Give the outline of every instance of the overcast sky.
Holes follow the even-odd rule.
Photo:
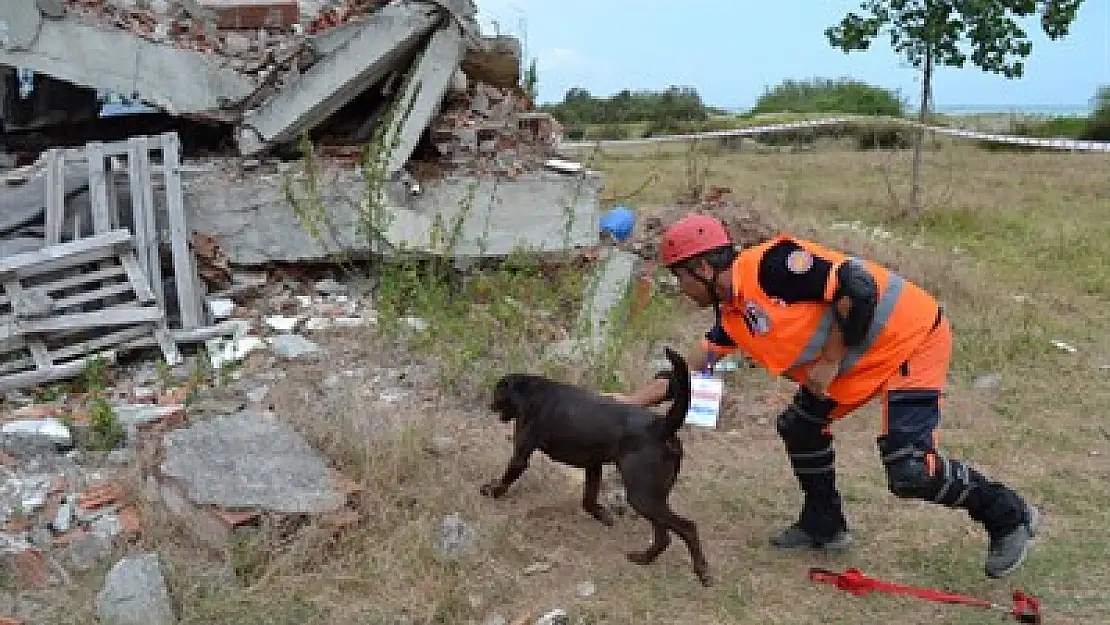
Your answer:
[[[528,55],[538,59],[540,102],[559,101],[570,86],[581,86],[598,95],[608,95],[624,88],[661,89],[671,84],[696,87],[708,104],[729,108],[750,107],[764,88],[789,78],[849,76],[901,91],[916,107],[919,89],[916,73],[902,65],[890,50],[887,38],[877,41],[870,51],[846,55],[829,47],[822,30],[859,5],[859,0],[779,0],[775,1],[701,0],[477,0],[483,32],[493,32],[492,20],[499,20],[501,32],[527,36]],[[938,107],[1086,107],[1099,84],[1110,84],[1110,0],[1085,0],[1068,39],[1050,42],[1033,21],[1031,31],[1034,48],[1023,79],[1011,81],[972,68],[939,70],[935,83],[935,101]]]

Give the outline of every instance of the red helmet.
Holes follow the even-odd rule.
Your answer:
[[[722,222],[712,216],[701,214],[691,214],[672,224],[663,234],[660,249],[661,261],[666,267],[719,247],[732,245],[730,235]]]

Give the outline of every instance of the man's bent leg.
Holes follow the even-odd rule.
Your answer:
[[[1035,533],[1040,519],[1038,510],[1028,505],[1014,491],[1003,484],[989,479],[964,462],[941,455],[936,448],[937,430],[940,419],[941,392],[947,368],[947,357],[952,343],[946,322],[938,331],[935,343],[927,343],[886,386],[884,401],[884,428],[877,442],[887,474],[889,490],[898,497],[925,500],[948,507],[966,510],[970,517],[983,525],[991,540],[984,571],[988,576],[997,578],[1012,572],[1025,558],[1029,541]]]
[[[779,417],[776,426],[784,444],[794,473],[804,494],[803,507],[798,521],[771,538],[772,545],[783,548],[815,547],[829,549],[844,549],[852,542],[842,510],[842,501],[835,484],[835,454],[832,437],[828,427],[835,402],[819,399],[802,387],[796,394],[793,401]]]

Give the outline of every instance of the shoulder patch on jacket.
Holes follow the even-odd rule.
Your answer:
[[[792,273],[799,275],[805,274],[813,267],[814,259],[811,253],[803,249],[797,249],[788,254],[786,261],[786,265],[788,270]]]

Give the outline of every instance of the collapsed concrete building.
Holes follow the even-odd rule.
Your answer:
[[[335,209],[335,232],[350,232],[352,195],[367,193],[353,162],[359,145],[376,138],[384,147],[385,198],[396,215],[386,243],[424,248],[434,211],[452,221],[452,207],[466,197],[470,203],[458,254],[500,254],[515,245],[544,249],[592,244],[596,238],[596,201],[601,179],[571,164],[552,160],[558,130],[553,118],[535,112],[520,88],[520,44],[511,37],[481,35],[472,0],[136,0],[11,0],[0,7],[0,151],[19,155],[22,164],[45,149],[175,131],[181,138],[186,213],[193,228],[216,237],[234,263],[322,259],[320,244],[291,229],[296,223],[281,183],[296,168],[267,158],[295,153],[303,136],[314,141],[334,179],[319,190],[325,204]],[[118,93],[155,111],[102,117],[99,93]],[[21,97],[18,70],[34,73],[32,96]],[[340,239],[331,251],[355,252],[362,242]],[[19,210],[9,203],[1,208],[9,215]],[[66,172],[81,180],[84,171]]]
[[[482,35],[470,0],[8,0],[0,4],[0,275],[0,346],[12,356],[0,370],[14,387],[69,375],[81,366],[80,356],[108,346],[156,345],[172,360],[176,343],[203,340],[225,331],[205,305],[207,296],[228,286],[231,267],[395,254],[402,250],[467,260],[508,254],[519,248],[558,253],[597,245],[601,175],[558,157],[558,123],[537,110],[521,87],[521,49],[515,38]],[[148,109],[104,115],[104,93],[117,94]]]

